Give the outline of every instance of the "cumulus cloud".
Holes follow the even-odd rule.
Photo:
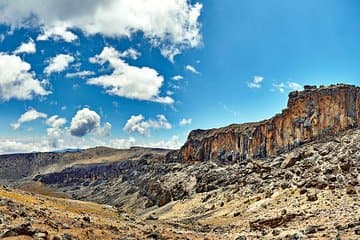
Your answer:
[[[67,121],[65,118],[60,118],[58,115],[54,115],[50,117],[46,120],[46,124],[50,127],[48,129],[47,127],[47,132],[48,136],[56,137],[60,137],[63,131],[62,129],[63,125],[65,125]]]
[[[190,65],[186,65],[185,68],[186,70],[191,72],[195,74],[199,74],[201,72],[198,72],[196,68]]]
[[[47,114],[40,112],[34,109],[29,109],[29,110],[22,114],[18,120],[14,123],[11,124],[11,127],[15,130],[17,130],[23,123],[32,121],[36,120],[40,118],[47,118]]]
[[[260,76],[254,76],[252,82],[248,83],[248,87],[251,88],[260,88],[261,86],[261,84],[264,79],[264,77]]]
[[[128,132],[137,132],[142,135],[149,134],[150,129],[158,129],[162,128],[167,129],[171,129],[172,127],[164,115],[160,114],[156,116],[157,120],[149,119],[150,120],[145,120],[144,116],[140,114],[141,115],[132,115],[125,125],[123,129]]]
[[[100,0],[96,1],[90,0],[49,0],[45,1],[31,0],[24,1],[18,0],[8,0],[0,2],[0,8],[2,11],[0,18],[0,22],[9,25],[14,28],[23,27],[40,27],[43,32],[38,38],[38,40],[45,40],[51,38],[57,39],[61,38],[69,42],[73,41],[78,38],[72,31],[74,28],[80,30],[86,34],[100,34],[113,37],[129,37],[135,33],[142,32],[145,38],[149,40],[154,46],[160,47],[162,54],[172,60],[178,54],[185,49],[199,46],[201,43],[200,25],[198,21],[202,7],[202,3],[192,3],[186,0],[130,0]]]
[[[73,56],[66,54],[59,54],[54,57],[50,59],[49,64],[44,70],[44,74],[45,72],[48,76],[49,75],[54,72],[56,72],[58,73],[63,71],[68,67],[71,62],[75,61],[75,59]]]
[[[24,61],[19,57],[15,55],[8,55],[0,52],[0,100],[5,101],[12,99],[27,100],[32,99],[34,95],[45,96],[51,93],[43,88],[46,84],[45,82],[41,82],[35,78],[35,74],[29,71],[32,69],[30,64]]]
[[[192,119],[191,118],[185,119],[187,118],[183,118],[179,121],[179,125],[183,126],[186,125],[190,125],[192,123]]]
[[[115,49],[111,47],[104,47],[101,53],[88,60],[92,63],[96,63],[103,65],[108,62],[113,69],[112,73],[108,75],[104,75],[94,78],[90,78],[87,82],[87,84],[100,86],[104,88],[108,94],[134,99],[150,101],[168,104],[174,103],[174,100],[168,96],[159,96],[161,87],[164,79],[156,70],[148,67],[142,67],[132,66],[127,63],[121,58],[121,54]]]
[[[79,38],[75,34],[69,30],[68,30],[71,26],[65,23],[58,22],[54,24],[49,26],[45,25],[42,29],[42,33],[37,37],[37,41],[45,41],[50,39],[51,38],[55,40],[59,40],[62,39],[67,42],[71,42]]]
[[[182,78],[184,77],[180,75],[176,75],[172,77],[172,80],[177,81],[184,79]]]
[[[83,78],[94,75],[95,73],[93,71],[83,70],[85,71],[81,71],[72,73],[66,73],[65,77],[68,78],[73,78],[78,77]]]
[[[111,131],[112,127],[112,126],[109,122],[105,122],[103,126],[96,129],[96,134],[99,136],[105,137],[110,136]]]
[[[36,52],[36,46],[33,40],[31,38],[27,43],[23,43],[13,52],[14,54],[25,53],[32,54]]]
[[[82,108],[84,109],[79,110],[72,119],[71,122],[70,128],[70,132],[72,136],[81,137],[85,136],[87,134],[92,132],[98,128],[100,127],[100,117],[96,112],[91,110],[87,108]]]

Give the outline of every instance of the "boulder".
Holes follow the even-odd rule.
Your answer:
[[[300,152],[292,152],[287,155],[286,156],[285,158],[281,164],[281,168],[286,169],[284,168],[288,168],[294,166],[297,161],[301,159],[302,155]]]

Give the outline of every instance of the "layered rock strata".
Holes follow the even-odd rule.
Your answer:
[[[179,159],[185,162],[197,161],[216,160],[242,161],[247,158],[263,158],[280,153],[285,152],[303,143],[318,139],[324,136],[328,136],[347,129],[358,127],[360,124],[360,87],[342,84],[326,86],[325,87],[305,86],[303,91],[295,91],[290,93],[287,106],[281,113],[267,120],[255,123],[235,124],[223,128],[206,130],[195,130],[190,133],[186,142],[179,152]]]

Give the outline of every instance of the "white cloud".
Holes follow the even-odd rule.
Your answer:
[[[32,54],[36,52],[36,46],[33,40],[31,38],[27,43],[23,43],[12,53],[16,54],[23,53],[27,53]]]
[[[137,140],[133,137],[125,138],[109,138],[108,136],[88,135],[81,138],[71,136],[69,131],[63,131],[59,137],[52,136],[30,137],[23,137],[20,139],[8,139],[0,138],[0,154],[26,152],[41,152],[59,150],[71,148],[76,149],[84,149],[99,146],[104,146],[123,149],[127,149],[132,146],[153,147],[174,149],[178,149],[182,145],[183,141],[180,141],[179,137],[175,135],[168,139],[162,139],[158,140],[152,139],[143,139]]]
[[[0,143],[0,153],[4,154],[7,153],[17,153],[28,152],[35,151],[33,150],[39,146],[34,146],[34,143],[32,142],[28,142],[18,141],[10,139],[3,139]]]
[[[66,124],[67,120],[64,118],[59,118],[58,115],[54,115],[52,116],[46,120],[46,124],[50,126],[51,127],[47,128],[47,132],[48,136],[56,137],[60,137],[63,131],[62,128],[62,126]]]
[[[102,136],[105,137],[110,136],[111,131],[112,127],[112,126],[109,122],[105,122],[103,126],[96,129],[96,133],[98,136]]]
[[[226,104],[224,104],[220,102],[219,104],[223,107],[224,111],[225,111],[232,114],[232,115],[236,116],[240,116],[240,112],[239,112],[235,110],[231,107]]]
[[[126,149],[130,148],[130,147],[135,145],[136,141],[134,137],[131,137],[127,139],[119,138],[112,139],[109,143],[109,146],[120,149]]]
[[[15,130],[17,130],[23,123],[32,121],[36,120],[40,118],[47,118],[47,114],[40,112],[34,109],[29,109],[29,110],[22,114],[18,120],[17,121],[17,122],[11,124],[11,127]]]
[[[280,84],[273,83],[273,85],[272,83],[273,87],[282,93],[285,91],[286,87],[287,86],[283,83],[278,83]]]
[[[196,68],[190,65],[186,65],[185,68],[187,70],[195,74],[199,74],[201,72],[198,72]]]
[[[0,52],[0,100],[5,101],[12,99],[27,100],[32,99],[34,95],[44,96],[50,94],[50,92],[44,89],[45,82],[41,82],[36,79],[34,73],[30,72],[31,68],[30,64],[24,61],[22,61],[20,57],[13,55],[8,55]]]
[[[248,83],[248,87],[251,88],[260,88],[261,86],[261,84],[264,79],[264,77],[260,76],[254,76],[252,82]]]
[[[87,34],[101,34],[113,37],[129,37],[134,34],[140,32],[144,33],[144,37],[150,41],[155,46],[159,46],[163,55],[173,60],[174,56],[187,48],[198,47],[201,43],[200,25],[198,21],[202,8],[202,4],[198,3],[193,4],[186,0],[130,0],[100,0],[96,1],[90,0],[63,0],[65,1],[51,0],[44,1],[32,0],[23,1],[19,0],[13,0],[11,1],[1,1],[0,8],[2,13],[0,16],[0,22],[9,25],[14,28],[21,27],[40,27],[43,32],[38,38],[38,40],[45,40],[51,37],[57,39],[61,38],[69,42],[73,41],[78,38],[71,30],[77,29]]]
[[[85,136],[87,134],[92,132],[98,128],[100,127],[100,117],[96,112],[91,110],[87,108],[82,108],[84,109],[79,110],[72,119],[71,122],[70,128],[70,132],[72,136],[81,137]]]
[[[182,78],[184,77],[180,75],[176,75],[172,77],[172,80],[177,81],[184,79]]]
[[[276,84],[278,83],[272,83],[273,87],[282,93],[283,93],[288,89],[292,91],[296,90],[299,91],[303,89],[303,87],[299,84],[295,82],[287,82],[287,84],[280,82],[282,83]]]
[[[168,90],[167,89],[166,94],[170,96],[175,94],[176,93],[170,90]]]
[[[71,42],[77,39],[78,38],[74,33],[67,29],[71,27],[65,23],[58,22],[53,25],[49,26],[44,26],[42,30],[42,34],[41,34],[37,37],[37,41],[45,41],[50,39],[51,38],[55,39],[53,40],[58,40],[62,39],[67,42]]]
[[[165,129],[171,129],[172,127],[170,123],[169,123],[164,115],[160,114],[156,116],[157,118],[156,120],[148,119],[150,120],[145,120],[144,116],[140,114],[141,115],[134,115],[129,118],[123,129],[128,132],[137,132],[142,135],[149,134],[149,132],[151,128],[156,129],[164,128]]]
[[[300,84],[293,82],[288,82],[287,85],[288,83],[288,87],[292,90],[298,90],[299,91],[303,89],[303,88]]]
[[[178,149],[181,147],[181,143],[178,136],[174,135],[168,140],[162,140],[155,142],[151,142],[145,143],[141,146],[156,148],[174,149]]]
[[[130,58],[134,60],[136,60],[140,55],[141,57],[141,53],[136,50],[132,48],[130,48],[119,54],[120,57],[125,58]]]
[[[63,71],[68,67],[71,62],[75,61],[75,59],[73,56],[66,54],[59,54],[54,57],[50,59],[49,64],[44,70],[44,74],[45,72],[48,76],[49,75],[54,72],[56,72],[58,73]]]
[[[185,119],[187,118],[184,118],[179,121],[179,125],[183,126],[184,125],[190,125],[192,123],[192,119],[191,118]]]
[[[65,77],[68,78],[73,78],[78,77],[82,78],[94,75],[95,73],[92,71],[85,70],[83,71],[71,73],[66,73]]]
[[[108,62],[113,69],[113,72],[109,75],[104,75],[90,79],[86,82],[91,85],[96,85],[105,88],[108,94],[124,97],[132,99],[144,100],[168,104],[174,103],[174,100],[168,96],[163,97],[159,96],[161,87],[164,79],[156,70],[148,67],[142,67],[132,66],[128,64],[120,57],[122,55],[117,50],[111,47],[104,47],[101,53],[92,58],[89,59],[91,63],[97,63],[103,65]]]
[[[164,57],[168,58],[171,63],[174,63],[175,61],[174,59],[176,55],[177,55],[181,54],[181,50],[177,47],[173,46],[165,46],[167,47],[162,47],[161,52],[161,53]]]

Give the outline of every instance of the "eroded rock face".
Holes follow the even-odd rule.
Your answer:
[[[190,133],[187,141],[181,149],[179,153],[179,157],[183,162],[214,160],[240,161],[249,157],[258,158],[262,158],[279,153],[285,152],[303,143],[318,139],[322,137],[331,135],[340,131],[360,126],[360,87],[349,85],[340,84],[317,88],[313,86],[304,86],[305,90],[300,92],[296,91],[290,93],[287,108],[272,118],[261,122],[231,125],[223,128],[206,130],[195,130]]]

